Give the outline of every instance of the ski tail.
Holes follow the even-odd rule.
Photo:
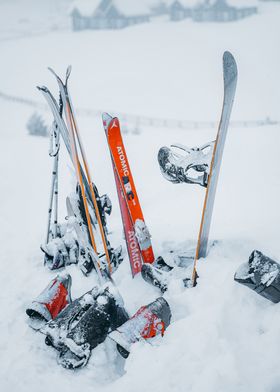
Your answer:
[[[223,68],[224,90],[224,97],[222,111],[217,135],[214,147],[211,164],[207,188],[204,202],[201,222],[193,269],[192,280],[193,286],[195,286],[197,277],[196,266],[198,259],[206,256],[211,222],[218,180],[227,133],[236,89],[238,72],[236,62],[232,54],[226,51],[223,56]]]

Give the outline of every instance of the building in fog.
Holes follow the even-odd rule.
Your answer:
[[[223,22],[232,21],[244,18],[253,14],[257,13],[257,6],[252,6],[236,7],[236,0],[206,0],[202,1],[196,0],[175,0],[169,4],[169,10],[170,20],[174,21],[178,21],[187,18],[191,18],[196,21],[201,22],[208,21],[219,22]],[[244,4],[247,2],[244,0]]]
[[[137,24],[149,22],[151,11],[145,2],[132,0],[79,0],[74,2],[71,8],[72,24],[73,30],[76,31],[88,29],[118,29]]]
[[[216,0],[212,2],[208,0],[194,8],[192,12],[192,17],[194,21],[201,22],[209,21],[214,22],[226,22],[238,20],[249,16],[257,13],[257,7],[255,6],[237,7],[228,3],[226,0]],[[234,5],[234,0],[230,2]]]
[[[192,16],[192,9],[189,1],[179,0],[175,0],[170,4],[169,8],[170,20],[173,21],[179,21]]]

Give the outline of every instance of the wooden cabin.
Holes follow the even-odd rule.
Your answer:
[[[142,23],[146,23],[150,21],[150,10],[146,3],[136,0],[81,0],[74,2],[71,12],[72,20],[72,26],[74,31],[77,31],[89,29],[120,29],[129,26]]]
[[[188,18],[192,17],[192,13],[194,8],[199,2],[199,0],[175,0],[171,1],[169,0],[169,10],[170,20],[173,21],[179,21]]]
[[[224,22],[235,21],[249,16],[257,13],[258,11],[256,6],[244,7],[238,7],[238,8],[233,5],[228,4],[226,0],[216,0],[213,2],[208,1],[194,8],[192,12],[192,17],[194,21],[201,22]]]

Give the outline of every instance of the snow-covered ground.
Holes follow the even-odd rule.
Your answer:
[[[271,303],[233,281],[234,272],[255,247],[280,262],[279,224],[280,220],[279,200],[280,192],[279,125],[256,128],[231,128],[228,134],[212,223],[211,238],[219,240],[206,259],[199,263],[199,283],[195,289],[185,290],[175,284],[165,296],[172,306],[173,322],[159,346],[137,343],[126,363],[126,375],[112,382],[112,369],[107,365],[103,347],[96,349],[86,369],[72,373],[57,366],[55,352],[46,346],[43,337],[27,327],[26,305],[44,288],[54,275],[43,267],[43,257],[38,245],[44,241],[52,162],[48,155],[48,139],[27,136],[26,124],[34,108],[13,103],[0,99],[1,128],[0,133],[1,148],[0,259],[1,315],[0,322],[0,391],[47,391],[52,390],[115,391],[235,391],[276,392],[280,390],[279,354],[280,338],[280,306]],[[53,32],[46,35],[29,37],[18,40],[0,40],[0,90],[8,94],[44,101],[34,86],[44,84],[56,92],[57,85],[45,67],[50,66],[62,74],[68,64],[72,64],[71,91],[75,106],[165,118],[177,118],[189,120],[218,120],[222,101],[222,53],[228,49],[235,55],[239,69],[239,81],[232,116],[233,120],[258,120],[268,116],[279,120],[280,85],[279,80],[280,58],[278,48],[280,3],[260,3],[260,14],[239,22],[227,24],[196,24],[188,20],[178,23],[171,23],[164,20],[119,31]],[[188,130],[141,127],[141,135],[127,134],[124,139],[145,217],[153,237],[154,250],[157,255],[196,240],[204,194],[204,189],[185,185],[173,185],[162,179],[157,162],[157,151],[162,146],[177,142],[191,146],[215,139],[216,130]],[[79,117],[79,123],[93,177],[101,193],[107,192],[112,199],[114,208],[109,222],[114,246],[123,243],[121,222],[108,151],[101,118]],[[129,312],[133,313],[142,305],[150,302],[160,294],[138,277],[132,281],[127,258],[115,276]],[[61,217],[65,216],[64,197],[74,186],[72,167],[64,151],[61,172],[60,202]],[[92,287],[94,277],[85,278],[72,266],[69,270],[73,277],[73,298]],[[5,19],[13,17],[3,0],[0,4],[3,31]],[[19,14],[23,11],[19,2],[14,11]]]

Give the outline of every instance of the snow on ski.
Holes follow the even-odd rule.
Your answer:
[[[67,143],[67,148],[72,158],[80,188],[81,189],[83,202],[88,223],[89,238],[95,252],[97,254],[97,249],[94,234],[92,230],[91,222],[89,212],[88,199],[90,199],[94,208],[96,217],[100,232],[105,253],[108,265],[109,272],[111,273],[112,269],[109,251],[110,245],[107,238],[105,230],[102,223],[96,197],[91,178],[85,154],[74,113],[73,107],[68,90],[68,81],[71,71],[71,67],[68,67],[66,73],[66,80],[65,85],[62,81],[50,67],[49,69],[55,77],[58,83],[61,97],[63,103],[67,126],[63,123],[62,125]],[[46,95],[48,102],[51,101],[51,107],[53,112],[57,118],[57,107],[54,108],[54,103],[49,93],[46,92],[44,87],[43,91]],[[78,144],[82,157],[85,174],[84,172],[78,156],[77,144]],[[90,196],[89,198],[85,196]]]
[[[60,133],[62,136],[65,145],[69,155],[72,162],[73,164],[73,157],[71,151],[70,143],[69,134],[67,127],[63,118],[60,116],[59,111],[59,107],[57,102],[52,94],[46,86],[42,86],[42,87],[37,86],[38,90],[41,92],[48,104],[51,110],[55,122],[58,126]],[[87,198],[91,203],[90,190],[89,184],[86,177],[86,176],[82,167],[81,168],[81,172],[86,192]],[[95,216],[95,221],[93,222],[94,228],[97,222]],[[92,206],[93,208],[93,203]]]
[[[222,111],[217,135],[214,147],[209,176],[203,208],[202,216],[199,233],[193,269],[192,280],[193,285],[195,285],[197,276],[196,269],[197,260],[202,257],[205,257],[207,253],[207,248],[212,215],[214,204],[216,191],[225,143],[236,89],[238,72],[236,63],[233,55],[229,52],[225,52],[223,56],[224,93],[224,97]]]
[[[154,263],[154,255],[149,233],[146,226],[136,189],[129,165],[128,159],[126,153],[121,134],[119,120],[116,118],[112,118],[109,114],[105,113],[103,115],[103,122],[111,155],[113,167],[119,199],[120,206],[122,213],[122,217],[124,224],[125,234],[127,242],[128,251],[131,257],[130,259],[133,276],[141,270],[141,266],[139,258],[138,247],[137,248],[135,238],[136,238],[140,248],[142,257],[144,263]]]
[[[84,224],[78,218],[74,211],[71,201],[69,197],[66,198],[66,203],[68,218],[73,218],[73,224],[79,243],[83,248],[83,252],[85,252],[84,259],[86,260],[80,264],[80,268],[86,275],[88,272],[88,265],[92,262],[95,269],[96,270],[100,285],[104,283],[104,277],[101,272],[101,263],[99,258],[97,254],[96,254],[88,241],[88,237],[85,233],[83,229]],[[81,249],[80,252],[81,254]]]

